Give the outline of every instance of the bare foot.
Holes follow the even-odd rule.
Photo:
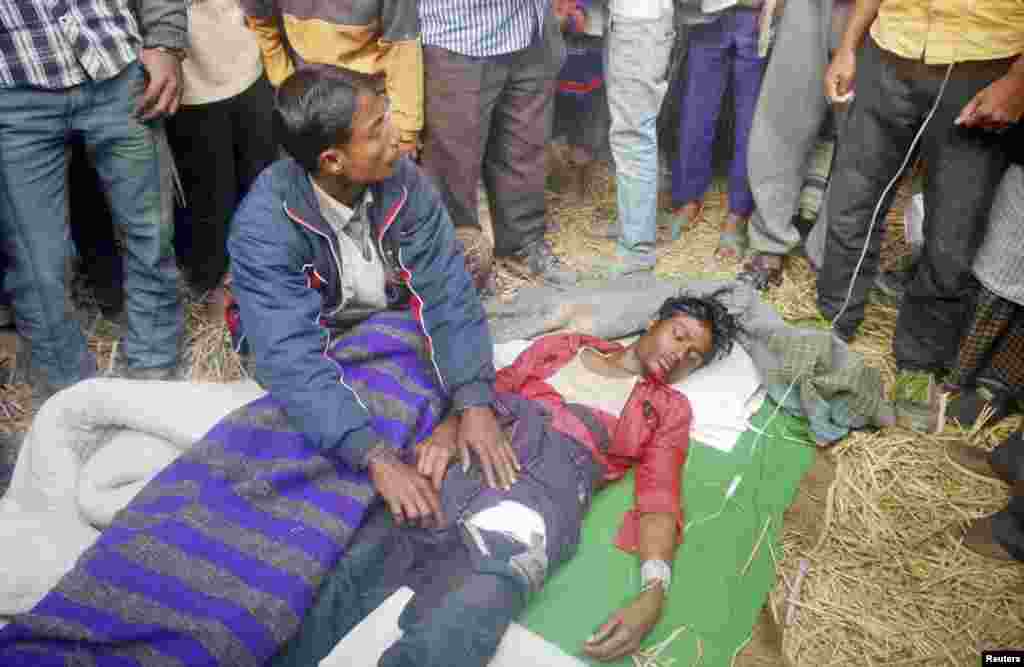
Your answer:
[[[738,259],[745,253],[747,244],[747,219],[731,212],[723,222],[720,228],[720,234],[718,246],[715,253],[716,257],[720,259]]]

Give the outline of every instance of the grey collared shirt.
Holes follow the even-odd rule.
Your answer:
[[[373,203],[373,195],[368,188],[355,210],[346,206],[329,195],[311,178],[321,213],[335,234],[335,250],[342,265],[340,269],[342,298],[338,308],[357,307],[384,310],[387,306],[385,265],[373,240],[366,209]]]

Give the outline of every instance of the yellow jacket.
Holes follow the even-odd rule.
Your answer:
[[[410,0],[351,0],[345,3],[334,0],[241,0],[248,27],[256,34],[268,79],[276,87],[302,64],[331,65],[370,74],[384,73],[393,116],[403,142],[416,142],[423,125],[423,66],[419,27],[417,2]]]
[[[902,57],[931,64],[947,64],[953,62],[995,60],[1016,56],[1024,52],[1024,0],[883,0],[871,30],[872,37],[882,48]]]

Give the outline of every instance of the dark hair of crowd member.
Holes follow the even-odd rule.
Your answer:
[[[667,298],[654,317],[659,321],[669,319],[682,312],[699,321],[709,323],[712,340],[712,349],[704,358],[703,364],[706,365],[729,354],[741,330],[738,320],[721,301],[720,297],[731,292],[731,288],[722,288],[705,297],[681,296]]]
[[[285,151],[310,173],[317,173],[319,166],[319,158],[322,152],[332,146],[344,145],[350,138],[352,122],[361,94],[378,94],[383,91],[383,78],[332,67],[310,67],[299,70],[286,79],[277,89],[274,116],[275,131]]]

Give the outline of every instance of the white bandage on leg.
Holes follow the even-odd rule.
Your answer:
[[[511,501],[504,501],[471,516],[464,521],[465,530],[472,538],[483,555],[488,556],[492,554],[481,531],[499,534],[523,546],[526,550],[509,559],[509,565],[524,578],[532,591],[539,590],[545,579],[548,566],[548,560],[546,550],[546,527],[543,517],[536,511],[520,503]]]

